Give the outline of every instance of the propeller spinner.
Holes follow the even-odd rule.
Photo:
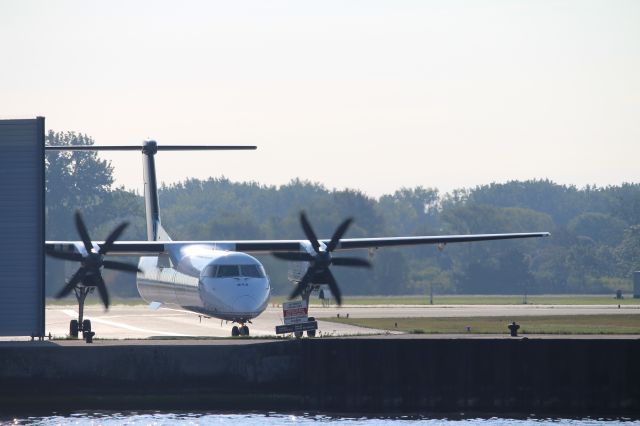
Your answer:
[[[371,263],[365,259],[353,257],[334,257],[330,254],[336,247],[352,222],[352,218],[347,219],[337,228],[328,244],[323,248],[316,236],[304,212],[300,212],[300,220],[304,233],[314,249],[315,254],[303,252],[271,252],[274,256],[280,259],[291,261],[304,261],[310,264],[306,272],[292,293],[289,298],[292,299],[303,294],[311,283],[324,283],[328,284],[331,291],[335,298],[338,305],[341,305],[342,298],[340,289],[329,267],[332,265],[340,266],[359,267],[371,267]]]
[[[79,210],[75,212],[75,220],[76,228],[85,248],[87,254],[65,252],[52,249],[48,250],[47,254],[52,257],[64,260],[80,262],[81,266],[69,280],[65,286],[56,296],[56,298],[61,298],[66,296],[79,285],[86,287],[97,287],[101,300],[107,309],[109,305],[109,297],[104,280],[101,273],[101,268],[111,269],[129,272],[141,272],[137,266],[128,263],[116,261],[104,260],[104,256],[110,251],[114,243],[128,225],[128,222],[123,222],[114,229],[97,252],[95,251],[90,237]]]

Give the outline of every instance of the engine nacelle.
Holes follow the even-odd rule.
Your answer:
[[[302,278],[306,272],[309,266],[309,262],[288,262],[288,272],[287,277],[290,282],[295,283],[300,282]]]
[[[301,261],[299,262],[288,262],[288,272],[287,277],[290,282],[295,283],[300,282],[310,266],[310,262]],[[309,241],[306,241],[301,243],[302,248],[309,254],[314,255],[315,251]]]

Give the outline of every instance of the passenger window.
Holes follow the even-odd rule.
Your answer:
[[[263,276],[260,269],[259,270],[258,265],[240,265],[241,273],[242,276],[247,277],[262,278]]]
[[[238,265],[219,265],[218,268],[216,276],[219,277],[235,277],[239,276],[239,269]]]

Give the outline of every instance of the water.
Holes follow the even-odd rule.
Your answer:
[[[238,414],[206,413],[173,413],[151,412],[78,412],[64,415],[52,415],[37,417],[27,416],[11,418],[0,418],[0,424],[5,425],[150,425],[158,426],[169,425],[232,425],[236,426],[269,425],[312,425],[378,426],[386,425],[403,426],[407,425],[452,426],[528,426],[557,425],[580,426],[603,425],[640,425],[640,420],[621,419],[573,419],[527,418],[523,419],[501,418],[433,418],[404,416],[390,417],[347,417],[313,414],[254,413]]]

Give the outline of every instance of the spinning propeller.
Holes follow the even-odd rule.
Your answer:
[[[303,252],[271,252],[276,257],[284,260],[293,261],[302,261],[310,264],[306,272],[292,293],[289,298],[292,299],[304,293],[310,283],[328,284],[332,293],[336,299],[338,305],[341,305],[341,292],[335,279],[329,268],[329,265],[357,267],[371,267],[370,262],[365,259],[353,257],[332,257],[331,253],[337,246],[340,240],[352,222],[352,218],[347,219],[341,223],[334,233],[329,243],[323,248],[321,244],[318,240],[304,212],[300,214],[300,220],[304,233],[314,249],[315,254]]]
[[[123,222],[114,229],[102,245],[98,252],[94,250],[93,245],[86,227],[82,219],[80,212],[76,210],[75,217],[75,222],[77,231],[81,238],[87,254],[63,252],[53,249],[46,251],[49,256],[63,260],[80,262],[81,266],[69,280],[65,286],[56,296],[56,298],[61,298],[67,295],[80,284],[86,287],[97,287],[101,300],[107,309],[109,305],[109,297],[106,286],[101,274],[101,267],[128,272],[141,272],[137,266],[127,263],[115,261],[104,260],[104,256],[110,251],[114,243],[128,225],[128,222]]]

